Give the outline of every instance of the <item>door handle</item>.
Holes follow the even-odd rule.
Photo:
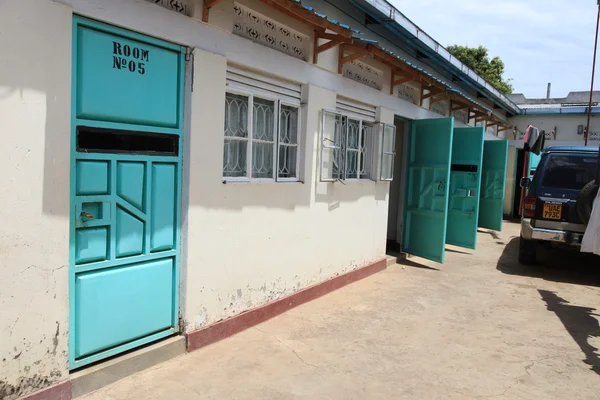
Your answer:
[[[81,212],[80,215],[81,218],[94,219],[94,216],[92,214],[85,212]]]

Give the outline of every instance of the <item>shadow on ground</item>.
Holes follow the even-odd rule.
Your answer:
[[[542,298],[546,303],[548,310],[554,312],[564,326],[567,331],[579,346],[587,358],[583,361],[592,367],[590,368],[600,376],[600,358],[596,352],[598,349],[589,343],[589,339],[593,337],[600,337],[600,326],[597,319],[593,316],[600,316],[599,314],[593,314],[594,308],[571,305],[568,301],[560,297],[554,292],[543,290],[538,290]]]
[[[596,286],[600,286],[600,257],[590,254],[551,248],[547,248],[543,246],[538,247],[538,265],[532,266],[521,265],[518,261],[519,238],[513,238],[506,246],[497,264],[497,269],[505,274],[526,276],[544,279],[550,281],[585,285]]]

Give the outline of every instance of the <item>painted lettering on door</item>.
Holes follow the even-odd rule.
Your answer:
[[[149,62],[149,50],[141,49],[143,48],[134,47],[114,41],[113,42],[113,69],[119,69],[128,70],[131,72],[137,72],[141,75],[145,74],[146,63]]]

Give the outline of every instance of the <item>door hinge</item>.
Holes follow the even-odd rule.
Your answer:
[[[185,59],[186,61],[190,61],[192,59],[193,55],[193,50],[191,48],[187,47],[186,50]]]

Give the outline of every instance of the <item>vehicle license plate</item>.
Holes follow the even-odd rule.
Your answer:
[[[545,205],[544,203],[543,214],[543,218],[546,219],[560,220],[562,215],[562,204],[558,204],[546,203]]]

